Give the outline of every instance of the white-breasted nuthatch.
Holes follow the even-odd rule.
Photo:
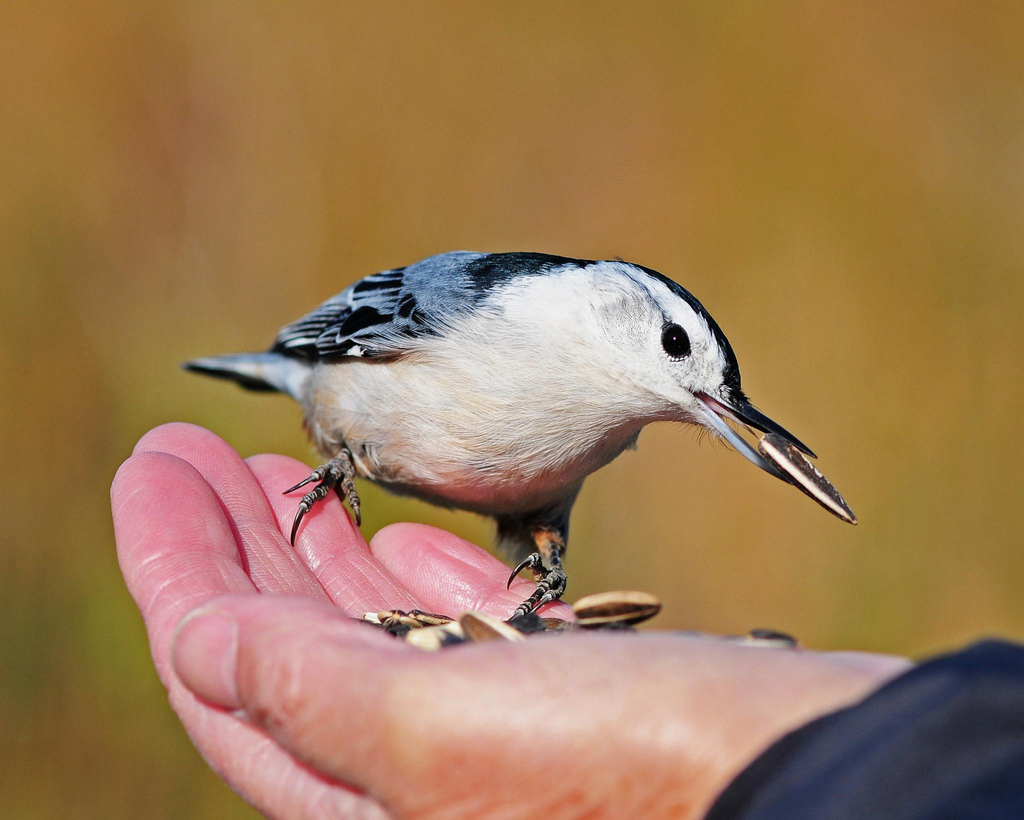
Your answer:
[[[643,426],[655,421],[673,421],[699,425],[722,437],[760,468],[802,489],[844,520],[856,522],[848,507],[801,455],[812,451],[750,404],[741,388],[739,367],[732,348],[716,321],[688,290],[656,271],[620,260],[592,261],[532,253],[476,253],[457,250],[366,277],[280,331],[269,352],[199,358],[184,364],[187,369],[233,380],[246,388],[286,392],[300,403],[315,447],[329,460],[288,493],[315,482],[299,504],[291,535],[293,543],[302,517],[334,488],[348,501],[359,523],[359,503],[352,477],[363,477],[395,492],[496,518],[499,544],[521,561],[510,578],[529,567],[539,584],[516,614],[531,612],[562,595],[567,581],[562,565],[571,508],[586,476],[634,445]],[[727,421],[767,434],[774,448],[757,452]]]

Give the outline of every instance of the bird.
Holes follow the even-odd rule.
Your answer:
[[[536,589],[515,609],[512,618],[532,613],[563,596],[568,581],[563,564],[571,511],[586,477],[634,446],[645,425],[666,420],[709,430],[767,473],[807,491],[792,475],[745,440],[728,422],[767,435],[793,455],[816,457],[808,447],[753,406],[743,391],[736,354],[716,320],[688,290],[658,271],[620,259],[588,260],[541,253],[452,251],[364,277],[281,330],[268,351],[196,358],[183,364],[184,369],[234,381],[246,389],[286,393],[300,404],[310,439],[326,461],[286,494],[314,484],[300,499],[290,534],[293,545],[304,517],[333,490],[350,505],[357,527],[362,522],[356,477],[437,505],[479,513],[496,520],[497,546],[516,563],[508,584],[523,570],[532,570]],[[856,523],[843,501],[840,509],[817,499],[838,516]]]

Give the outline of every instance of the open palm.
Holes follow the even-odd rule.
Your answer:
[[[508,567],[477,547],[435,528],[404,523],[387,527],[369,545],[333,496],[307,517],[294,548],[286,540],[296,502],[280,493],[309,474],[308,466],[283,456],[265,455],[243,460],[226,442],[202,428],[174,423],[147,433],[113,480],[112,505],[120,566],[147,626],[154,661],[175,710],[202,755],[227,782],[263,813],[283,817],[478,816],[484,813],[631,816],[683,816],[701,814],[723,785],[762,748],[791,727],[859,698],[905,667],[902,660],[862,655],[770,652],[670,636],[577,635],[540,638],[523,643],[471,645],[429,656],[351,619],[368,610],[417,608],[451,615],[476,608],[505,618],[534,587],[524,579],[505,589]],[[568,615],[566,606],[555,603],[546,613]]]

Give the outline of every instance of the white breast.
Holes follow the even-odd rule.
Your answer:
[[[572,494],[586,475],[608,462],[633,443],[642,426],[663,411],[657,399],[637,388],[628,364],[601,325],[602,311],[622,311],[628,294],[616,276],[596,281],[593,272],[571,271],[557,276],[528,277],[505,289],[488,307],[459,322],[442,335],[425,339],[417,352],[393,362],[346,361],[316,366],[304,406],[315,439],[328,456],[348,442],[367,477],[399,490],[455,506],[490,513],[530,511]]]

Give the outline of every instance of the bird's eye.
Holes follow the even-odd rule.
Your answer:
[[[682,359],[690,353],[691,347],[689,338],[685,330],[678,325],[669,323],[664,326],[661,339],[663,348],[668,355],[675,359]]]

